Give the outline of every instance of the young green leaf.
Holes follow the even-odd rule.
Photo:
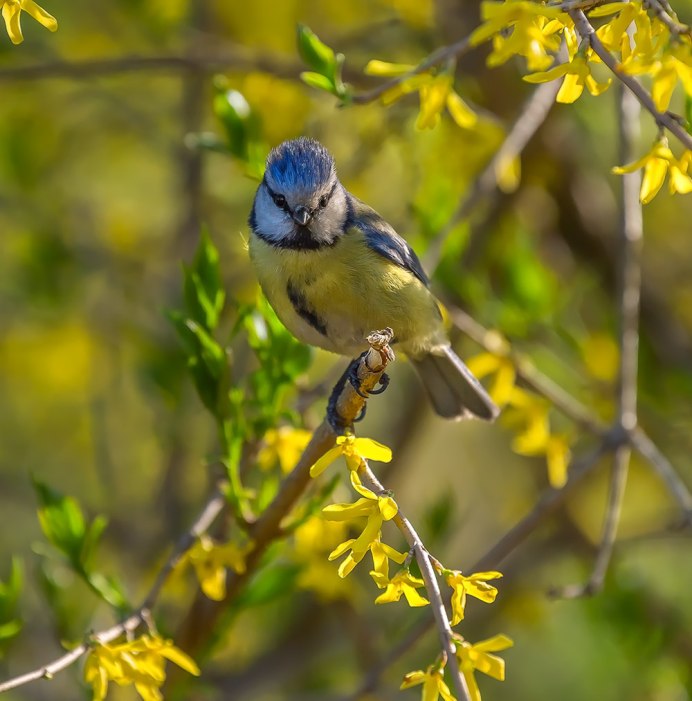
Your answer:
[[[334,51],[320,40],[314,32],[308,27],[299,23],[297,26],[297,41],[299,54],[306,64],[319,74],[327,77],[333,80],[336,68],[336,57]]]

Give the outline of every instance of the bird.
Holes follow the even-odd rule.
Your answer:
[[[332,154],[319,142],[306,136],[282,142],[269,153],[263,178],[257,189],[249,217],[249,253],[262,291],[284,326],[300,341],[342,355],[355,357],[368,348],[366,338],[373,330],[390,327],[394,334],[393,344],[404,352],[421,378],[436,414],[449,420],[474,416],[491,422],[500,411],[486,391],[452,348],[445,329],[442,307],[430,289],[430,283],[415,252],[383,217],[353,195],[340,183]]]

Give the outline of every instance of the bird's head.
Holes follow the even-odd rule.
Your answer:
[[[320,143],[312,139],[303,137],[283,142],[268,155],[264,178],[258,189],[250,218],[250,225],[259,236],[281,247],[315,249],[333,244],[342,233],[348,214],[347,193],[338,180],[332,156]]]

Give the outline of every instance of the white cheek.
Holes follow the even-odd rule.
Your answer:
[[[279,241],[291,235],[294,230],[294,225],[290,217],[287,213],[280,209],[266,196],[260,196],[256,204],[255,211],[255,219],[257,228],[264,237],[277,241]]]

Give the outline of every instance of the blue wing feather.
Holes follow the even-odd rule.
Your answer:
[[[374,210],[350,194],[349,215],[345,227],[354,226],[363,232],[368,247],[397,265],[411,272],[425,285],[429,287],[429,281],[417,256],[405,240]]]

